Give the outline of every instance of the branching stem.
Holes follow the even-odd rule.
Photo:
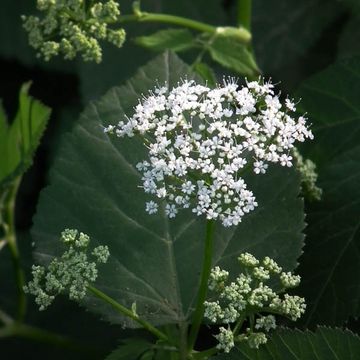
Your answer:
[[[104,293],[100,290],[90,285],[89,284],[88,290],[98,298],[112,306],[117,312],[130,318],[139,324],[144,328],[154,335],[158,338],[166,342],[171,343],[168,337],[162,332],[156,328],[146,321],[142,319],[135,313],[131,310],[122,305],[115,300]]]
[[[134,14],[128,15],[121,15],[117,22],[121,23],[132,22],[151,22],[164,23],[183,27],[205,33],[216,34],[218,30],[218,27],[194,20],[183,17],[173,15],[169,14],[156,13],[142,12],[141,11]],[[245,43],[249,43],[251,39],[251,33],[244,28],[238,32],[238,36],[239,40]]]

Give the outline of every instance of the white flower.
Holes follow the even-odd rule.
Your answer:
[[[276,327],[276,321],[274,316],[272,315],[269,315],[265,316],[261,316],[257,319],[256,320],[255,329],[263,329],[267,332],[269,332],[271,329],[275,329]]]
[[[154,201],[150,201],[146,203],[146,212],[150,213],[148,214],[153,214],[157,213],[158,209],[158,206]]]
[[[165,212],[168,217],[170,218],[174,218],[176,215],[178,211],[177,210],[174,204],[167,204],[165,208]]]
[[[287,99],[285,101],[286,108],[293,112],[297,110],[296,109],[295,105],[291,100]]]
[[[209,219],[220,219],[225,227],[239,224],[245,214],[254,210],[258,205],[254,194],[241,177],[244,167],[252,167],[255,174],[265,174],[270,163],[278,163],[284,166],[292,166],[292,157],[290,153],[296,141],[301,142],[313,137],[304,117],[295,118],[290,115],[296,110],[294,103],[287,99],[284,106],[278,96],[274,94],[273,85],[259,81],[248,82],[246,86],[238,87],[235,81],[231,80],[213,89],[187,80],[170,90],[165,86],[157,88],[147,96],[143,98],[135,108],[134,113],[126,122],[120,121],[116,127],[110,125],[104,131],[114,132],[118,137],[139,135],[145,137],[150,156],[137,164],[137,169],[141,172],[144,191],[166,201],[166,214],[173,219],[179,210],[190,207],[198,216],[204,215]]]

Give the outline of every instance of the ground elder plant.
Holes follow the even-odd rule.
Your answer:
[[[216,267],[211,271],[212,248],[216,221],[223,228],[235,227],[259,205],[242,177],[247,171],[257,177],[265,174],[269,163],[277,163],[284,167],[292,167],[292,153],[296,141],[301,142],[313,137],[304,117],[295,117],[295,104],[287,98],[282,105],[271,84],[261,80],[251,81],[241,88],[233,79],[213,89],[186,79],[173,88],[163,86],[155,88],[136,105],[133,114],[115,125],[109,125],[104,130],[108,137],[129,137],[131,142],[138,135],[148,156],[132,166],[140,173],[142,182],[134,186],[133,191],[143,191],[154,199],[145,203],[145,211],[150,218],[162,210],[171,223],[180,211],[189,211],[193,217],[204,216],[206,220],[206,235],[204,245],[204,258],[199,290],[188,341],[190,347],[183,349],[165,333],[155,328],[137,314],[135,301],[130,308],[126,308],[108,295],[90,284],[95,282],[97,273],[96,262],[89,262],[86,253],[89,238],[81,232],[77,240],[77,232],[72,230],[63,232],[62,238],[71,248],[59,258],[52,261],[46,269],[36,266],[32,269],[34,278],[24,289],[36,296],[36,301],[42,310],[51,303],[57,293],[68,292],[71,299],[80,300],[84,298],[87,291],[146,328],[169,346],[173,346],[181,358],[190,358],[198,353],[194,347],[203,318],[224,324],[214,336],[219,344],[211,352],[223,351],[228,354],[237,343],[246,341],[251,348],[257,348],[267,341],[266,332],[276,327],[275,316],[284,315],[295,321],[302,315],[305,309],[304,298],[285,294],[281,297],[266,283],[275,273],[281,285],[280,292],[299,284],[301,278],[283,270],[274,260],[267,257],[260,263],[254,256],[247,253],[239,255],[239,261],[247,269],[233,282],[226,284],[229,273]],[[103,262],[107,261],[108,249],[100,246],[94,249],[93,256],[102,255]],[[207,286],[220,298],[214,301],[206,301]],[[251,326],[242,330],[244,322],[249,317]],[[207,352],[198,355],[206,358]]]
[[[296,93],[291,87],[303,74],[296,64],[316,56],[300,52],[316,45],[300,43],[301,38],[311,38],[307,33],[320,34],[309,12],[325,6],[320,0],[274,4],[265,1],[237,0],[224,2],[202,1],[132,3],[113,0],[34,0],[32,10],[18,15],[38,62],[47,61],[46,69],[65,69],[79,79],[81,94],[93,100],[59,141],[46,141],[53,162],[48,185],[41,191],[31,232],[34,266],[24,267],[16,236],[15,208],[23,175],[31,164],[51,111],[29,95],[29,83],[21,86],[18,111],[10,122],[0,106],[0,257],[8,248],[16,280],[17,302],[10,297],[10,312],[0,293],[0,338],[18,336],[72,350],[61,358],[121,360],[276,360],[289,359],[344,360],[360,358],[360,337],[343,328],[351,316],[358,317],[358,275],[359,191],[358,96],[360,88],[355,78],[360,71],[360,60],[347,60],[305,82]],[[84,308],[96,314],[105,324],[98,336],[81,345],[67,338],[28,323],[32,301],[41,314],[58,320],[59,307],[67,328],[72,328],[71,317],[81,326]],[[98,100],[95,95],[110,79],[118,85],[121,73],[131,78],[123,86],[115,86]],[[162,53],[145,64],[149,51]],[[351,0],[336,4],[354,10]],[[273,47],[270,58],[263,55],[269,44]],[[127,67],[141,66],[132,77]],[[74,114],[75,109],[63,108],[61,114]],[[110,346],[103,344],[112,337],[117,341]],[[2,262],[0,275],[9,273]],[[186,15],[190,9],[196,10],[193,18]],[[69,62],[50,62],[57,57]],[[80,305],[63,306],[70,300]],[[317,323],[335,326],[316,328]],[[301,57],[294,60],[294,47]],[[330,7],[321,12],[330,17]],[[55,357],[55,351],[42,357]],[[269,10],[269,6],[276,8],[276,15]],[[269,71],[281,64],[274,74]],[[289,7],[289,17],[282,14]],[[71,306],[76,316],[68,314]]]

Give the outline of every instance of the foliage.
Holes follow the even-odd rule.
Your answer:
[[[31,164],[35,151],[39,144],[42,135],[46,127],[50,114],[50,109],[37,100],[33,99],[28,93],[30,86],[30,82],[22,86],[19,95],[19,109],[14,120],[9,125],[3,107],[0,108],[0,188],[5,186],[5,185],[24,173]]]
[[[238,347],[238,351],[230,355],[222,355],[210,358],[214,360],[234,360],[243,357],[247,359],[268,360],[286,359],[293,360],[297,359],[316,360],[355,359],[359,357],[360,353],[360,338],[349,331],[343,331],[339,329],[332,329],[324,327],[319,327],[315,332],[283,329],[274,334],[269,342],[258,350],[254,350],[246,347]]]
[[[360,53],[358,44],[360,9],[357,0],[237,0],[215,1],[198,0],[141,2],[129,0],[4,0],[0,18],[0,59],[4,77],[0,86],[10,121],[0,107],[0,251],[1,260],[0,309],[1,356],[14,359],[25,343],[31,357],[48,358],[45,348],[32,342],[55,344],[59,358],[84,359],[132,360],[279,359],[357,359],[359,355],[359,214],[360,152],[359,135]],[[80,93],[66,104],[51,97],[54,91],[41,84],[41,75],[52,80],[56,70],[60,74],[53,83],[57,88],[71,76]],[[23,291],[35,294],[38,304],[45,309],[58,293],[67,294],[104,321],[103,326],[60,297],[47,312],[38,313]],[[67,114],[76,114],[88,99],[92,101],[61,140],[58,121],[69,123]],[[54,108],[54,115],[34,162],[34,156],[47,125],[51,109],[29,96],[29,76],[35,79],[32,93]],[[67,231],[59,243],[58,234],[65,228],[77,228],[89,234],[96,252],[87,251],[88,236]],[[268,87],[262,97],[256,97],[254,109],[239,115],[251,102],[256,87]],[[237,198],[225,182],[246,184],[246,190]],[[82,336],[86,343],[81,345],[47,329]],[[241,148],[245,167],[235,167],[232,154]],[[239,216],[226,229],[222,223],[236,207]],[[20,91],[19,104],[15,104],[11,88],[25,82]],[[25,277],[31,277],[31,252],[41,264],[32,268],[33,279],[26,285]],[[313,136],[314,140],[300,145],[293,140]],[[35,213],[30,250],[29,226]],[[281,91],[273,93],[270,76]],[[247,102],[237,92],[250,92]],[[178,193],[185,183],[188,197]],[[23,337],[32,340],[15,342],[13,337]],[[183,139],[191,148],[189,153],[181,143]],[[26,35],[38,56],[28,47]],[[61,54],[67,61],[51,59]],[[297,266],[301,277],[291,274]],[[185,126],[171,127],[172,120]],[[287,293],[289,285],[299,287]],[[98,64],[82,63],[94,59]]]
[[[304,277],[303,293],[309,301],[310,308],[305,316],[307,324],[341,324],[347,320],[349,316],[358,316],[358,299],[356,294],[359,281],[357,249],[359,241],[359,164],[359,109],[358,96],[360,89],[358,80],[360,72],[360,62],[358,58],[339,62],[305,82],[299,90],[299,94],[303,99],[303,105],[307,111],[312,113],[314,133],[321,143],[305,150],[320,167],[320,185],[323,189],[323,200],[308,207],[307,249],[302,257],[301,266]],[[310,270],[316,266],[323,270],[315,274]]]

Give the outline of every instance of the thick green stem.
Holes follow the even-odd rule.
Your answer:
[[[237,0],[237,18],[238,26],[242,26],[243,27],[250,32],[251,30],[251,25],[252,5],[252,0]]]
[[[88,353],[92,353],[98,349],[94,348],[89,348],[88,344],[80,344],[73,340],[67,337],[36,327],[19,322],[15,320],[6,313],[0,309],[0,321],[4,324],[0,328],[0,339],[10,337],[17,337],[27,339],[38,342],[52,345],[77,351]]]
[[[213,240],[215,224],[215,220],[208,220],[206,227],[206,234],[204,248],[204,254],[202,271],[201,276],[200,286],[198,294],[197,302],[194,314],[192,321],[192,325],[189,336],[188,347],[190,352],[194,347],[196,340],[201,324],[203,318],[204,310],[204,302],[206,298],[208,286],[208,280],[210,275],[212,262],[212,256]]]
[[[171,343],[167,336],[162,332],[156,328],[146,321],[142,319],[135,313],[129,309],[119,303],[104,293],[100,290],[90,285],[89,285],[87,289],[97,297],[107,303],[111,305],[117,312],[130,318],[141,325],[144,328],[154,335],[158,338],[169,343]]]
[[[139,14],[127,15],[120,16],[119,22],[132,22],[136,21],[141,22],[154,22],[165,23],[184,27],[199,31],[201,32],[214,33],[216,32],[216,27],[208,24],[186,18],[168,14],[156,13],[140,12]]]
[[[119,23],[132,22],[151,22],[164,23],[183,27],[187,28],[201,32],[212,34],[216,34],[220,28],[204,23],[190,19],[178,16],[168,14],[154,13],[143,12],[139,12],[131,15],[121,15],[118,21]],[[241,42],[248,43],[251,39],[251,34],[246,30],[248,29],[243,29],[243,31],[239,31],[237,36]]]
[[[16,238],[15,223],[15,206],[17,193],[21,180],[21,176],[13,181],[5,190],[1,197],[1,220],[4,233],[4,238],[0,240],[0,242],[4,242],[8,246],[10,251],[16,278],[16,285],[18,292],[18,305],[17,320],[21,322],[24,318],[26,310],[26,298],[23,289],[25,282],[25,278],[23,270],[21,266],[20,257]]]
[[[180,338],[179,341],[179,356],[180,360],[186,360],[187,358],[187,342],[188,328],[188,324],[186,323],[182,323],[178,326],[180,326],[179,331]]]

